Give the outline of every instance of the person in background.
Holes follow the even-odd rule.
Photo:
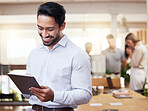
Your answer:
[[[132,33],[130,33],[126,36],[125,41],[126,45],[130,48],[132,53],[131,54],[131,60],[130,64],[131,68],[130,81],[130,89],[133,90],[137,91],[143,89],[145,82],[146,74],[144,68],[146,67],[148,56],[147,58],[148,54],[147,56],[147,51],[146,47],[142,44],[142,42],[138,40],[136,36]]]
[[[89,56],[72,42],[68,39],[66,35],[61,32],[65,29],[66,22],[65,24],[65,14],[66,12],[63,6],[57,3],[53,2],[48,2],[41,5],[40,6],[37,13],[37,21],[38,33],[42,40],[43,44],[41,44],[35,49],[31,52],[28,58],[27,67],[27,73],[35,77],[40,85],[41,89],[33,87],[29,88],[29,89],[33,95],[29,98],[29,102],[32,106],[32,109],[36,111],[74,111],[73,108],[77,108],[78,105],[85,104],[91,100],[92,96],[91,94],[92,90],[91,82],[90,65]]]
[[[87,42],[85,45],[85,50],[90,57],[90,53],[92,49],[92,43],[91,42]]]
[[[124,53],[121,49],[117,48],[116,47],[114,38],[112,34],[108,34],[110,35],[107,35],[106,39],[107,39],[109,46],[108,48],[101,52],[104,56],[105,54],[106,60],[106,69],[109,74],[114,74],[118,77],[120,77],[120,73],[122,64],[125,62],[125,58]]]
[[[129,47],[127,46],[129,45],[125,45],[125,52],[126,64],[130,63],[132,54],[132,49]]]
[[[91,70],[91,75],[93,75],[92,68],[92,55],[91,57],[90,53],[92,49],[92,43],[90,42],[86,42],[85,45],[85,50],[87,54],[88,54],[90,58]]]

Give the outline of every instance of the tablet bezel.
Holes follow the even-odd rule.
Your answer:
[[[29,75],[25,75],[11,74],[9,73],[8,75],[18,88],[21,92],[23,94],[27,94],[32,95],[30,91],[29,90],[30,87],[34,87],[41,88],[37,81],[36,81],[35,77]]]

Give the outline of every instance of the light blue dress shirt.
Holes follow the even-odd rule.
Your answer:
[[[41,102],[36,96],[32,95],[29,99],[30,104],[35,104],[42,105],[49,108],[54,108],[69,107],[76,108],[77,106],[78,105],[88,103],[91,99],[92,98],[91,91],[91,84],[90,60],[88,55],[82,50],[73,43],[64,35],[64,37],[55,45],[54,46],[52,50],[50,50],[45,46],[42,44],[31,52],[28,58],[27,69],[27,73],[32,75],[36,78],[40,85],[42,85],[50,87],[54,92],[54,98],[53,102],[49,101],[47,102]]]

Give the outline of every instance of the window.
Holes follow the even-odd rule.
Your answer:
[[[78,46],[82,49],[85,50],[85,43],[87,42],[91,42],[92,44],[92,49],[91,54],[93,55],[100,54],[102,50],[103,50],[108,47],[108,44],[106,40],[106,35],[110,33],[110,29],[108,28],[88,28],[84,29],[80,28],[75,28],[71,29],[65,30],[65,32],[67,35],[70,40],[71,38],[71,42],[72,41]]]

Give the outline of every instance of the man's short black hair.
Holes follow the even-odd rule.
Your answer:
[[[54,18],[57,24],[58,23],[60,28],[61,24],[62,25],[65,20],[65,14],[66,12],[63,6],[57,3],[53,2],[49,2],[45,3],[39,6],[41,7],[38,8],[37,17],[40,15],[42,15],[54,17]]]

